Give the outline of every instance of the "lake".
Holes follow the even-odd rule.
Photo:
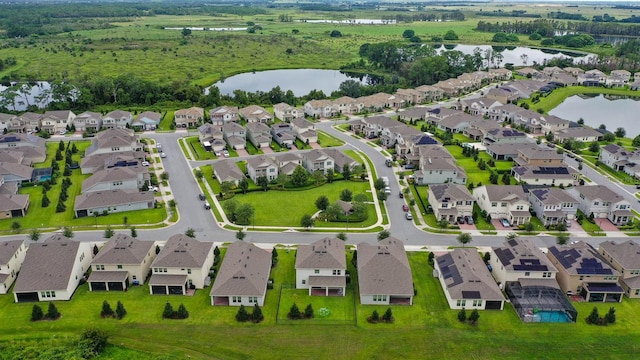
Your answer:
[[[22,93],[18,92],[13,101],[7,101],[6,106],[9,110],[20,111],[25,111],[29,105],[36,105],[40,108],[45,107],[51,100],[50,96],[40,102],[35,99],[45,92],[51,90],[51,85],[49,82],[39,81],[35,85],[23,84],[26,90]],[[0,102],[4,102],[5,92],[8,88],[4,85],[0,85]],[[15,86],[15,82],[10,85]]]
[[[448,50],[452,50],[461,51],[462,53],[471,55],[476,48],[480,48],[484,57],[485,51],[490,49],[494,52],[501,52],[503,59],[500,66],[510,63],[516,66],[523,66],[532,65],[534,61],[541,65],[545,60],[549,60],[553,58],[573,58],[575,63],[585,62],[591,57],[596,56],[592,54],[573,53],[569,51],[548,49],[540,49],[514,46],[468,45],[460,44],[456,45],[452,44],[445,44],[435,48],[439,53]]]
[[[233,95],[233,91],[238,89],[248,92],[256,92],[258,91],[267,92],[271,91],[274,87],[278,86],[285,92],[290,90],[298,97],[306,95],[313,90],[321,90],[328,96],[334,91],[338,90],[341,83],[350,79],[366,84],[367,78],[363,78],[351,77],[337,70],[305,69],[287,69],[283,70],[275,70],[263,71],[252,73],[245,73],[229,77],[223,81],[218,81],[214,85],[218,87],[222,95]],[[209,89],[205,89],[206,94]]]
[[[619,127],[625,128],[628,137],[632,138],[640,134],[640,128],[638,125],[637,116],[640,112],[640,98],[621,97],[606,95],[581,95],[574,95],[567,98],[557,107],[548,113],[572,121],[578,121],[581,117],[587,125],[597,128],[604,123],[609,131],[613,131]]]

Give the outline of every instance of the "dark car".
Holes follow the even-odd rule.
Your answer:
[[[462,217],[458,217],[457,219],[457,223],[460,224],[464,224],[465,222],[464,218]]]
[[[204,194],[202,193],[201,193],[198,195],[199,199],[199,200],[204,201],[206,198]]]
[[[474,224],[474,220],[473,220],[472,216],[465,216],[465,221],[466,219],[467,224],[472,225]]]
[[[399,192],[399,198],[404,198],[404,194],[401,192]]]

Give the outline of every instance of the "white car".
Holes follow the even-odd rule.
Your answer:
[[[166,158],[167,157],[166,153],[162,152],[160,154],[161,159],[162,158]]]
[[[148,166],[151,164],[147,161],[142,161],[141,165],[144,166]]]
[[[223,150],[223,154],[225,157],[229,157],[230,155],[228,151],[227,150]]]
[[[62,130],[58,133],[61,135],[65,135],[66,134],[66,130]]]
[[[157,186],[150,186],[148,189],[148,191],[152,192],[156,192],[160,190],[159,189]]]

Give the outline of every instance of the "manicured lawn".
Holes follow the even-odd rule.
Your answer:
[[[283,322],[295,324],[317,324],[336,323],[353,324],[355,319],[355,296],[353,286],[348,286],[345,296],[309,296],[307,289],[296,290],[294,283],[292,288],[283,288],[281,291],[280,305],[278,315],[278,322]],[[297,305],[302,313],[308,304],[312,305],[315,315],[314,319],[308,319],[288,322],[287,314],[294,303]],[[326,308],[329,311],[319,311]]]
[[[341,146],[345,143],[341,140],[326,133],[322,131],[318,131],[318,143],[324,148]]]
[[[255,225],[262,226],[300,226],[300,220],[305,213],[311,215],[319,211],[315,206],[315,201],[319,196],[324,195],[328,197],[330,202],[334,202],[339,199],[340,193],[343,189],[347,188],[351,190],[353,194],[364,193],[370,197],[371,193],[366,191],[370,190],[368,182],[352,181],[334,181],[333,183],[327,184],[311,189],[299,191],[290,191],[270,190],[266,192],[260,191],[252,192],[245,194],[238,194],[233,198],[240,203],[249,203],[253,205],[255,210]],[[331,226],[345,226],[347,223],[332,223]],[[287,209],[285,217],[282,211],[283,207]],[[353,225],[360,226],[360,222]],[[367,220],[371,220],[371,214]],[[330,223],[325,223],[327,227]],[[373,222],[375,223],[375,215]]]
[[[199,140],[198,136],[192,136],[194,137],[189,137],[185,139],[186,142],[190,148],[192,152],[196,158],[195,160],[206,160],[217,159],[213,152],[205,150]]]
[[[525,101],[530,105],[531,109],[535,111],[536,109],[541,108],[546,112],[547,112],[561,104],[566,98],[573,95],[586,94],[608,94],[626,96],[637,97],[639,92],[626,89],[616,88],[593,87],[581,86],[570,86],[567,87],[555,89],[552,93],[544,97],[540,97],[540,101],[538,103],[534,103],[530,100]]]
[[[247,141],[246,144],[246,149],[249,154],[250,155],[254,155],[263,154],[263,152],[262,150],[257,148],[249,141]]]
[[[181,148],[181,149],[187,160],[193,160],[192,157],[191,153],[187,150],[187,147],[185,139],[180,139],[178,142]],[[158,150],[154,148],[154,150],[153,148],[154,153]]]

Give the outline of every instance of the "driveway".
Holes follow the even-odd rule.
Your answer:
[[[237,149],[236,151],[239,157],[249,156],[249,154],[246,149]]]
[[[606,218],[597,218],[599,219],[594,219],[594,220],[600,227],[603,231],[608,232],[619,232],[619,229],[612,223]]]
[[[469,231],[473,230],[477,230],[477,228],[475,224],[469,225],[471,224],[464,223],[462,224],[458,224],[459,228],[462,230],[469,230]]]
[[[513,227],[504,227],[501,222],[500,219],[491,219],[491,223],[494,227],[495,229],[499,231],[502,230],[514,230]]]
[[[270,147],[262,147],[261,150],[262,150],[264,154],[273,154],[274,152],[272,148]]]
[[[322,147],[321,145],[315,142],[309,144],[312,149],[321,149]]]

